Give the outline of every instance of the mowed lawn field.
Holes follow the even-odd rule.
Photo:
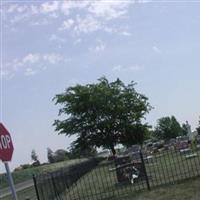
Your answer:
[[[17,171],[12,173],[15,184],[20,183],[27,180],[32,179],[33,174],[37,174],[42,173],[49,172],[53,171],[58,170],[61,168],[64,168],[74,164],[79,163],[87,159],[74,159],[72,160],[68,160],[61,162],[50,164],[43,165],[36,167],[34,167],[22,170]],[[7,187],[8,185],[7,179],[5,175],[6,174],[1,174],[0,177],[0,182],[1,188]]]
[[[122,185],[116,184],[118,183],[116,171],[110,170],[115,167],[114,163],[105,160],[99,164],[96,168],[82,177],[72,186],[64,191],[60,195],[60,199],[69,199],[92,200],[129,200],[133,199],[140,200],[166,200],[170,199],[175,200],[190,199],[195,200],[200,199],[200,178],[198,178],[200,175],[200,151],[195,151],[197,157],[187,159],[185,155],[181,155],[179,152],[173,151],[169,151],[154,155],[154,160],[145,164],[151,188],[148,192],[145,180],[141,180],[133,184]],[[24,200],[26,196],[32,197],[31,193],[35,192],[30,188],[27,192],[27,190],[19,192],[20,199]],[[51,193],[48,185],[43,185],[45,191]],[[56,182],[57,186],[64,184],[63,182]],[[3,200],[9,200],[12,198],[3,198]],[[66,166],[70,164],[66,162]],[[49,200],[48,196],[47,198],[43,198]]]
[[[200,178],[196,178],[194,179],[186,180],[179,183],[155,188],[151,191],[143,191],[132,193],[122,197],[118,197],[108,198],[108,200],[199,200],[200,198]],[[18,194],[20,200],[25,200],[25,198],[32,195],[31,193],[33,193],[32,189],[28,189],[30,190],[23,191]],[[12,198],[11,197],[7,197],[2,199],[3,200],[12,200]],[[30,198],[30,200],[37,200],[34,198]]]
[[[19,192],[17,192],[18,199],[21,200],[28,200],[26,199],[33,200],[37,200],[35,191],[34,187],[30,187],[30,188],[23,190]],[[12,196],[10,195],[2,198],[0,199],[2,200],[13,200]]]
[[[65,191],[60,195],[65,199],[79,199],[88,200],[101,199],[105,200],[112,199],[119,199],[120,195],[122,200],[123,200],[122,196],[129,194],[133,194],[137,193],[141,191],[146,191],[147,187],[145,179],[143,179],[133,184],[127,184],[119,185],[118,182],[116,172],[111,170],[115,167],[115,164],[104,161],[93,170],[78,180],[76,184]],[[168,185],[171,183],[176,184],[185,180],[190,180],[191,178],[200,177],[200,152],[198,151],[195,152],[196,156],[187,160],[186,155],[182,155],[176,151],[169,151],[161,153],[155,155],[153,161],[149,162],[145,164],[150,186],[153,192],[155,188]]]
[[[200,198],[200,178],[195,178],[197,179],[186,180],[181,182],[177,184],[163,186],[161,187],[155,188],[151,191],[147,191],[136,193],[135,195],[129,196],[126,198],[124,197],[120,199],[123,200],[199,200]]]
[[[71,165],[82,162],[83,161],[88,159],[74,159],[72,160],[68,160],[61,162],[35,167],[30,168],[22,170],[17,171],[12,173],[15,184],[17,184],[28,180],[32,180],[33,173],[34,174],[38,174],[43,173],[50,172],[61,169],[61,168],[65,168]],[[17,193],[20,200],[26,199],[26,197],[30,197],[30,199],[36,199],[35,196],[36,196],[35,191],[33,187],[30,187]],[[2,189],[8,187],[8,183],[5,174],[1,174],[0,177],[0,189]],[[3,200],[12,200],[11,196],[7,196],[3,198],[1,199]]]

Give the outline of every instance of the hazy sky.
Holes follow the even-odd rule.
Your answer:
[[[199,90],[200,82],[200,1],[179,1],[117,0],[94,0],[77,2],[73,1],[25,1],[1,1],[1,78],[1,120],[12,134],[15,150],[11,164],[12,168],[22,163],[30,163],[31,150],[35,149],[41,161],[46,161],[46,148],[50,147],[53,151],[59,148],[67,148],[72,140],[55,132],[52,123],[57,117],[59,107],[54,105],[52,98],[57,94],[63,92],[66,87],[78,83],[84,84],[93,83],[99,78],[104,75],[111,81],[118,77],[127,84],[133,80],[137,82],[137,90],[146,95],[154,108],[147,117],[147,121],[154,126],[157,119],[164,116],[175,115],[181,124],[188,120],[193,129],[197,126],[200,109],[200,94]],[[0,164],[0,174],[4,165]]]

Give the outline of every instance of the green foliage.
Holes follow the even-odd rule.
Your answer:
[[[55,162],[58,162],[63,161],[69,159],[68,156],[68,152],[67,151],[62,149],[59,149],[55,151],[54,156],[55,157],[53,157]]]
[[[200,136],[200,126],[196,128],[197,131]]]
[[[78,139],[74,142],[80,146],[101,147],[111,149],[114,155],[115,153],[114,148],[116,144],[121,143],[125,145],[134,144],[138,142],[141,143],[144,137],[143,135],[145,132],[147,126],[142,124],[142,120],[151,109],[147,96],[137,93],[134,87],[136,83],[132,82],[127,86],[119,79],[113,82],[109,82],[105,77],[99,79],[97,84],[78,85],[67,88],[64,93],[56,95],[54,99],[56,103],[61,105],[62,107],[59,111],[59,115],[63,114],[64,118],[63,120],[55,120],[54,124],[55,130],[59,132],[59,134],[64,134],[69,136],[76,135]]]
[[[199,135],[200,135],[200,117],[199,120],[199,124],[197,128],[196,129]]]
[[[121,143],[128,147],[133,145],[134,144],[138,144],[142,145],[144,140],[149,139],[150,135],[150,133],[148,129],[150,127],[146,124],[135,124],[137,125],[133,125],[127,126],[125,134],[122,134],[120,138]]]
[[[48,162],[50,163],[54,163],[63,161],[69,159],[70,155],[70,153],[63,149],[59,149],[54,152],[49,148],[47,148],[47,154]]]
[[[188,133],[188,129],[186,124],[184,122],[182,125],[182,135],[187,135]]]
[[[19,166],[23,169],[33,168],[32,167],[32,165],[28,164],[23,164]]]
[[[195,139],[194,138],[191,142],[191,146],[193,151],[196,151],[197,149],[197,140]]]
[[[53,151],[49,148],[47,148],[47,158],[49,163],[54,163],[55,162],[54,155]]]
[[[38,157],[35,150],[32,150],[31,155],[31,159],[35,162],[39,161],[38,160]]]
[[[21,164],[20,166],[15,168],[14,171],[17,172],[15,171],[20,171],[26,169],[34,167],[30,164]]]
[[[82,139],[83,138],[78,138],[76,141],[72,142],[70,149],[70,158],[78,158],[82,157],[86,158],[88,157],[95,156],[97,153],[96,149],[94,147],[90,146],[87,145]]]
[[[159,139],[163,139],[167,140],[173,138],[177,138],[175,137],[183,135],[183,131],[179,123],[174,116],[170,116],[172,117],[163,117],[158,120],[157,125],[155,129],[155,134]]]

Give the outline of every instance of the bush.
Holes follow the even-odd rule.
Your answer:
[[[40,161],[38,160],[32,163],[33,168],[34,167],[40,166]]]

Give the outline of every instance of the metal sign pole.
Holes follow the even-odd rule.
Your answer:
[[[13,197],[13,200],[18,200],[18,199],[15,189],[14,184],[11,173],[9,167],[8,163],[6,162],[4,162],[7,174],[10,187]]]

